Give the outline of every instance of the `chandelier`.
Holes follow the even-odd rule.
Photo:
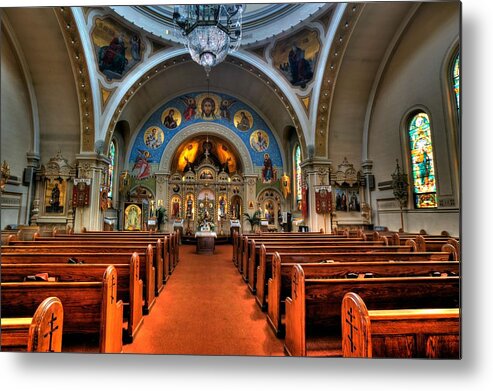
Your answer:
[[[184,43],[190,53],[193,60],[205,68],[208,76],[211,68],[224,60],[228,53],[235,51],[239,48],[242,34],[241,28],[243,8],[242,4],[210,5],[203,4],[201,5],[182,5],[176,6],[173,15],[174,23],[178,26],[181,31],[179,35],[186,40]]]

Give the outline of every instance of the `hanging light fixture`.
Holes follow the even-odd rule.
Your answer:
[[[240,4],[212,5],[203,4],[201,5],[182,5],[176,6],[173,15],[174,24],[180,29],[180,37],[185,39],[184,43],[190,53],[193,60],[204,67],[208,76],[211,68],[223,61],[229,53],[238,49],[240,45],[242,33],[242,15],[244,7]]]

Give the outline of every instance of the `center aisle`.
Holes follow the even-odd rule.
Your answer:
[[[123,347],[123,353],[166,354],[278,356],[284,356],[282,340],[277,339],[267,323],[266,316],[258,307],[253,296],[232,262],[232,245],[217,245],[214,255],[195,254],[195,245],[182,245],[180,249],[180,261],[155,303],[149,315],[145,316],[143,326],[132,343]]]

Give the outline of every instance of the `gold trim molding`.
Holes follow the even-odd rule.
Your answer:
[[[62,34],[66,44],[75,80],[79,104],[79,111],[82,141],[81,150],[85,152],[92,152],[94,148],[95,129],[94,128],[94,107],[92,95],[92,89],[88,72],[88,68],[79,33],[72,11],[69,7],[56,7],[54,11],[60,25]]]
[[[349,38],[359,16],[364,6],[362,3],[348,3],[346,9],[336,32],[327,60],[326,67],[324,71],[317,111],[315,138],[315,152],[316,156],[326,157],[328,150],[328,130],[331,104],[333,98],[335,81],[336,81],[343,55],[348,43]]]

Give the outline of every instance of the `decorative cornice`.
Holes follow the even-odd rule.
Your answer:
[[[328,59],[324,73],[320,96],[317,111],[317,116],[315,136],[315,154],[318,156],[327,156],[328,150],[328,130],[331,105],[334,93],[335,84],[345,49],[346,49],[351,33],[364,6],[362,3],[349,3],[339,25],[329,53]]]
[[[59,7],[54,8],[69,54],[75,79],[79,103],[79,112],[82,140],[81,151],[94,151],[94,146],[95,133],[94,124],[94,109],[92,89],[89,76],[87,64],[78,29],[72,11],[69,7]]]

